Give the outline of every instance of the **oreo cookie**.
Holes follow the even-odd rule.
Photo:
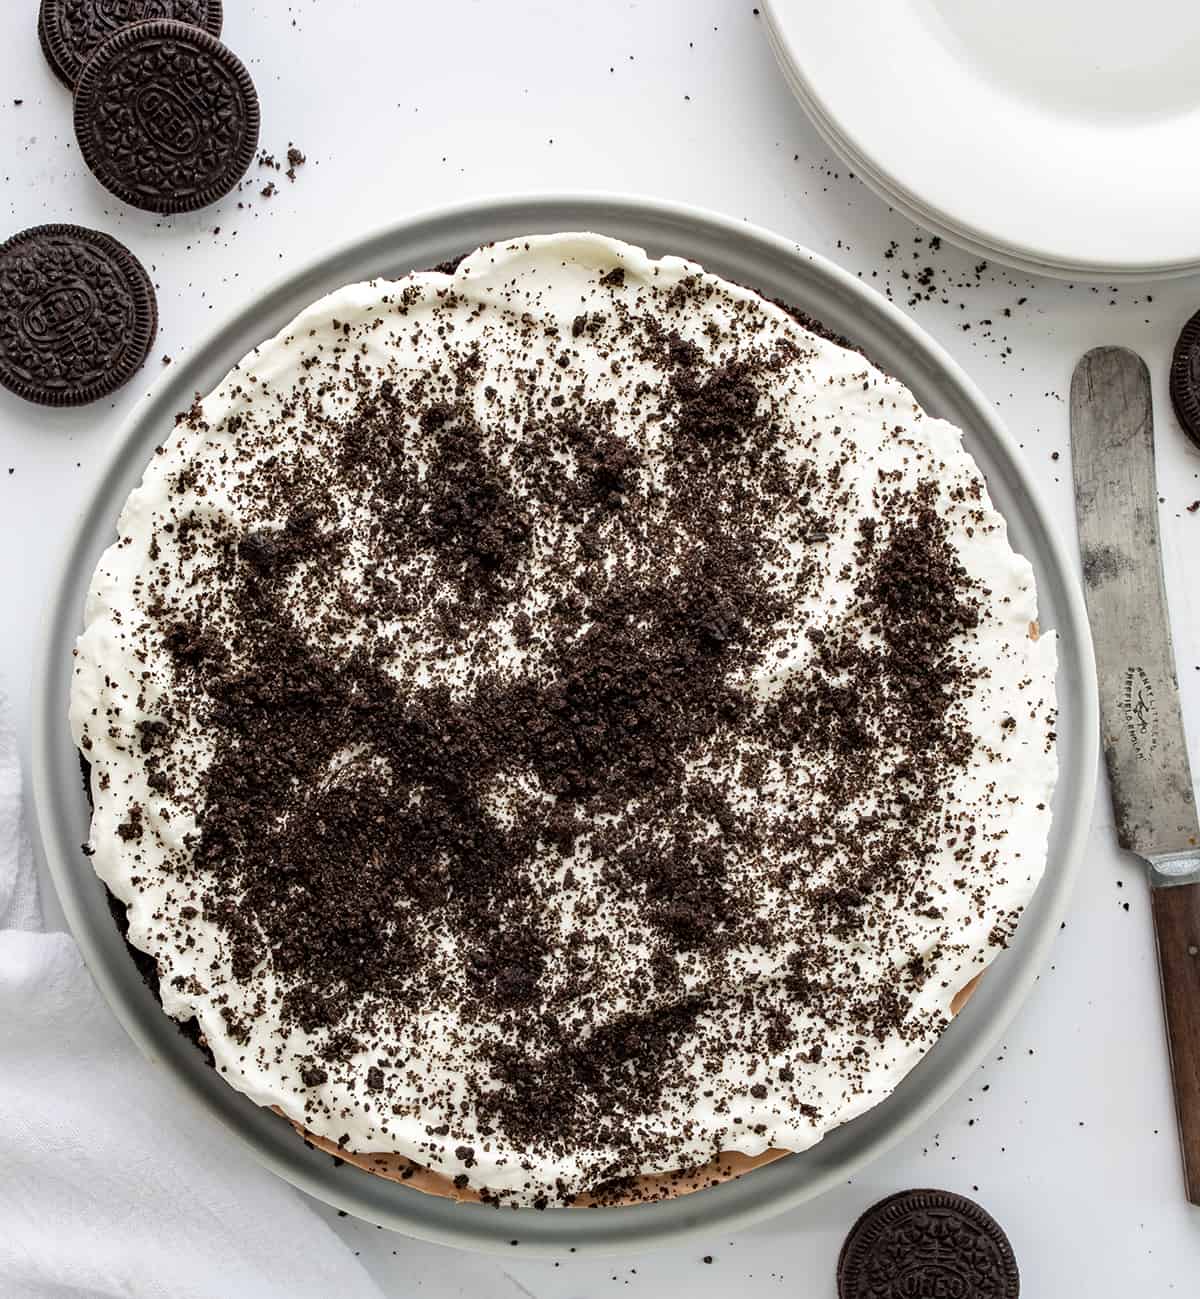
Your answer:
[[[235,54],[209,33],[177,21],[157,20],[124,27],[103,43],[85,64],[75,91],[75,130],[82,156],[99,181],[116,196],[136,207],[163,214],[191,211],[212,204],[235,187],[253,161],[258,143],[260,115],[257,95],[249,73]]]
[[[66,75],[59,66],[50,46],[45,24],[45,18],[48,0],[44,0],[39,8],[37,26],[38,39],[44,56],[51,69],[57,78],[73,90],[73,85],[66,80]]]
[[[1186,434],[1196,445],[1200,447],[1200,312],[1196,312],[1186,324],[1175,346],[1171,365],[1169,391],[1175,412]]]
[[[47,225],[26,230],[0,245],[0,384],[29,401],[52,406],[81,406],[114,392],[130,378],[146,359],[157,331],[157,307],[152,283],[138,259],[118,241],[99,231],[71,225]]]
[[[201,28],[215,37],[220,35],[223,19],[222,0],[41,0],[38,19],[38,32],[43,51],[53,71],[69,89],[73,89],[88,58],[102,43],[117,31],[136,22],[159,19],[172,19]]]
[[[922,1297],[951,1296],[955,1299],[1018,1299],[1020,1288],[1019,1270],[1006,1234],[989,1214],[976,1203],[960,1195],[933,1189],[917,1189],[896,1194],[873,1205],[854,1225],[842,1249],[837,1266],[838,1299],[916,1299]]]

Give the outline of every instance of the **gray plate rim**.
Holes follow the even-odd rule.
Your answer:
[[[301,265],[233,314],[163,375],[131,411],[104,458],[92,494],[70,532],[46,611],[33,683],[33,790],[41,842],[68,924],[105,999],[150,1063],[177,1085],[181,1104],[196,1104],[242,1139],[259,1160],[293,1185],[361,1219],[441,1244],[506,1253],[518,1239],[525,1254],[610,1253],[650,1248],[712,1231],[728,1232],[801,1204],[844,1180],[916,1127],[967,1080],[1007,1026],[1042,970],[1066,908],[1090,823],[1099,756],[1096,686],[1090,634],[1074,570],[1013,439],[983,395],[944,350],[894,306],[833,263],[776,234],[699,208],[660,200],[590,192],[484,198],[425,212],[352,240]],[[343,283],[430,266],[490,240],[554,230],[598,230],[661,253],[685,254],[714,271],[796,304],[858,343],[876,362],[905,381],[925,408],[962,426],[1018,548],[1029,557],[1037,573],[1043,623],[1059,632],[1060,775],[1047,871],[1010,950],[1002,954],[973,999],[927,1056],[886,1101],[829,1135],[818,1145],[729,1183],[661,1204],[593,1210],[503,1210],[456,1204],[363,1173],[306,1147],[282,1121],[225,1085],[162,1014],[118,939],[101,887],[78,850],[87,827],[87,810],[66,719],[72,650],[91,573],[102,549],[111,541],[118,511],[162,437],[197,391],[208,392],[237,360],[318,297]]]

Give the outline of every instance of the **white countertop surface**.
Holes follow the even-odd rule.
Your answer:
[[[1140,350],[1154,374],[1165,567],[1194,770],[1200,773],[1200,509],[1200,455],[1181,434],[1167,400],[1167,363],[1177,331],[1200,302],[1200,277],[1144,287],[1071,286],[1011,273],[929,240],[831,160],[786,89],[752,6],[739,0],[444,0],[424,5],[383,0],[277,0],[227,4],[225,39],[251,67],[263,102],[262,146],[282,158],[293,141],[309,158],[293,185],[278,173],[252,173],[243,193],[196,215],[161,219],[123,207],[94,183],[73,145],[70,97],[45,67],[35,38],[35,0],[7,0],[0,15],[0,238],[45,221],[92,224],[125,240],[153,272],[162,324],[152,360],[119,395],[78,412],[41,411],[0,390],[0,686],[10,693],[28,759],[29,678],[40,613],[69,520],[91,488],[102,451],[160,366],[286,269],[352,234],[445,202],[491,193],[603,188],[688,201],[764,225],[821,252],[895,298],[954,355],[993,400],[1020,441],[1065,536],[1074,538],[1066,399],[1074,361],[1092,345],[1121,344]],[[321,1207],[390,1295],[587,1299],[612,1293],[650,1297],[685,1288],[697,1298],[778,1294],[833,1299],[836,1253],[856,1216],[882,1195],[913,1186],[938,1186],[976,1196],[1010,1233],[1030,1298],[1194,1295],[1200,1287],[1200,1212],[1183,1201],[1146,888],[1139,864],[1116,849],[1106,789],[1101,791],[1085,870],[1050,967],[993,1058],[927,1126],[838,1191],[752,1230],[634,1258],[546,1260],[474,1257],[392,1235]],[[280,186],[270,200],[258,194],[269,178]],[[932,288],[916,281],[931,266]]]

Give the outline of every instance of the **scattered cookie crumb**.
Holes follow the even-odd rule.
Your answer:
[[[289,181],[295,182],[297,169],[305,164],[307,160],[306,155],[290,141],[286,153],[287,168],[285,173]],[[278,160],[274,154],[261,149],[257,158],[257,166],[279,171],[283,170],[283,163]]]

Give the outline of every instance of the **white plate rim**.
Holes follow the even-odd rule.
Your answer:
[[[847,164],[871,191],[916,224],[981,258],[997,261],[1026,273],[1067,281],[1137,283],[1186,277],[1200,272],[1200,250],[1194,259],[1154,262],[1107,262],[1065,259],[1030,246],[1008,241],[999,235],[956,220],[952,214],[929,204],[869,157],[842,132],[805,75],[788,39],[786,22],[778,11],[788,0],[763,0],[762,11],[769,43],[787,83],[823,141]]]
[[[965,1082],[1010,1022],[1043,968],[1067,905],[1086,843],[1098,768],[1098,715],[1091,639],[1075,571],[1014,440],[978,389],[947,353],[896,307],[837,265],[778,235],[700,208],[649,198],[582,192],[499,196],[433,209],[353,239],[314,258],[233,314],[160,377],[128,415],[103,460],[92,495],[69,534],[44,620],[33,680],[33,791],[41,844],[67,920],[97,984],[122,1025],[152,1063],[163,1068],[187,1103],[198,1104],[242,1139],[262,1163],[306,1192],[367,1221],[443,1244],[500,1253],[519,1237],[526,1254],[610,1253],[655,1247],[717,1230],[730,1231],[791,1208],[831,1188],[911,1131]],[[898,357],[894,365],[925,405],[940,383],[944,400],[962,405],[978,455],[985,446],[1040,544],[1034,561],[1044,593],[1053,588],[1061,658],[1060,689],[1070,693],[1069,725],[1060,730],[1065,755],[1052,835],[1058,850],[1022,922],[1014,949],[922,1063],[887,1100],[807,1152],[762,1168],[746,1178],[662,1204],[601,1210],[509,1211],[453,1204],[350,1169],[350,1178],[213,1073],[153,1001],[120,943],[94,873],[82,870],[78,842],[87,822],[65,715],[70,655],[92,566],[110,537],[117,512],[173,412],[190,404],[192,391],[208,389],[249,348],[232,342],[241,335],[266,338],[304,305],[346,278],[341,268],[368,263],[376,273],[404,268],[430,265],[478,243],[481,228],[493,238],[556,228],[602,230],[651,245],[693,257],[702,242],[713,251],[703,259],[721,274],[742,261],[761,263],[759,288],[777,274],[808,282],[814,295],[824,294],[826,323]],[[793,289],[789,297],[807,308],[821,305]]]

